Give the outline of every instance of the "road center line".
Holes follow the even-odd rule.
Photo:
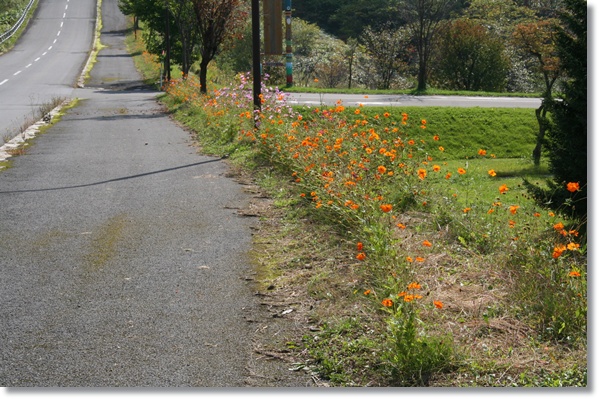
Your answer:
[[[57,36],[60,36],[61,31],[59,30],[57,34]]]
[[[21,70],[20,70],[16,72],[12,75],[15,76],[16,76],[22,72]]]
[[[41,57],[39,57],[35,59],[34,62],[35,62],[39,61]]]
[[[45,56],[47,53],[47,51],[43,53],[42,52],[42,56]]]
[[[63,13],[63,19],[66,18],[66,13]]]
[[[7,82],[8,82],[8,79],[3,80],[1,83],[0,81],[0,85],[2,85]]]
[[[32,66],[32,63],[28,64],[25,68],[30,68],[28,67]]]

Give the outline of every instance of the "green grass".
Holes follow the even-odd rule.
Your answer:
[[[39,1],[35,1],[26,16],[25,20],[21,26],[13,36],[1,44],[0,45],[0,55],[10,50],[14,45],[22,34],[27,28],[29,21],[33,15],[38,5]],[[7,11],[7,15],[9,13],[14,17],[6,19],[6,24],[0,24],[0,33],[3,33],[12,27],[17,21],[21,14]],[[28,4],[28,0],[21,0],[19,6],[23,8]]]
[[[408,113],[410,120],[418,121],[424,118],[427,122],[427,134],[441,136],[441,144],[446,150],[444,156],[437,154],[435,158],[444,159],[472,158],[479,149],[485,149],[489,154],[493,154],[498,158],[530,158],[535,144],[535,135],[538,129],[534,109],[463,107],[394,107],[394,120],[399,123],[401,119],[401,112]],[[381,115],[390,109],[379,107],[362,107],[362,113],[370,116]]]
[[[536,169],[530,160],[536,127],[534,110],[424,107],[396,108],[361,108],[357,115],[354,108],[336,112],[300,107],[287,108],[274,105],[266,94],[261,127],[255,131],[252,119],[245,116],[253,106],[226,94],[198,96],[196,83],[191,79],[175,83],[162,99],[176,118],[195,131],[203,152],[220,155],[229,154],[232,167],[249,176],[272,198],[274,211],[267,213],[254,237],[254,258],[268,258],[267,264],[261,264],[262,287],[274,287],[280,297],[292,296],[294,303],[305,301],[306,313],[294,312],[296,323],[316,325],[316,329],[290,340],[288,347],[314,375],[333,386],[434,386],[438,387],[537,386],[586,386],[586,238],[576,236],[577,221],[552,213],[530,199],[521,183],[523,178],[542,184],[549,176],[546,160]],[[565,244],[574,246],[555,256],[555,251]],[[406,292],[420,295],[404,304]],[[345,205],[348,199],[360,206],[355,209]],[[402,125],[403,112],[408,113],[408,125]],[[389,214],[378,205],[393,205]],[[397,158],[390,158],[390,149],[397,149]],[[499,190],[501,184],[510,188],[503,195]],[[419,179],[420,169],[427,171],[425,178]],[[385,164],[393,174],[380,171]]]

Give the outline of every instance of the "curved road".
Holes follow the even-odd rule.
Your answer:
[[[315,93],[288,93],[288,103],[317,106],[324,105],[330,106],[335,104],[340,99],[345,106],[358,106],[361,104],[365,106],[441,106],[464,107],[511,108],[537,108],[541,105],[541,100],[537,98],[502,97],[454,96],[422,96],[400,95],[375,95]]]
[[[14,137],[19,131],[20,126],[26,118],[30,118],[33,110],[55,98],[71,98],[78,78],[89,55],[96,23],[96,0],[40,0],[37,10],[26,31],[12,50],[0,56],[0,138],[7,136]]]
[[[101,40],[107,47],[100,52],[87,88],[74,91],[81,102],[35,140],[25,155],[13,157],[13,167],[0,172],[0,387],[196,387],[301,386],[311,384],[308,376],[288,371],[289,364],[280,364],[254,352],[257,341],[273,344],[284,338],[272,324],[274,319],[252,287],[253,267],[248,257],[255,218],[243,215],[253,198],[228,176],[228,167],[221,159],[199,155],[188,132],[173,123],[156,102],[157,93],[140,87],[140,79],[123,44],[126,21],[117,6],[117,0],[103,0],[103,28]]]

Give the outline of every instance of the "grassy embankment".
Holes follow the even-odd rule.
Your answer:
[[[522,177],[541,184],[549,177],[546,165],[536,170],[530,160],[536,128],[534,109],[406,108],[291,107],[284,104],[284,93],[264,87],[259,129],[254,128],[250,83],[242,79],[201,96],[195,78],[171,83],[162,100],[178,121],[196,131],[203,153],[229,156],[232,167],[250,176],[274,200],[270,211],[262,214],[262,227],[255,236],[255,257],[264,285],[293,296],[293,302],[311,305],[289,315],[298,323],[307,323],[304,335],[288,337],[287,347],[298,365],[333,386],[586,386],[587,361],[586,322],[586,238],[578,231],[579,223],[562,214],[555,214],[533,203],[522,185]],[[129,42],[140,66],[150,75],[157,70],[152,58]]]

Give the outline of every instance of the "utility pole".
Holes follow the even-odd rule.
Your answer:
[[[260,0],[252,0],[251,6],[252,26],[252,41],[253,89],[254,111],[261,111],[261,73],[260,50],[260,8],[259,4]],[[259,123],[255,118],[255,124]]]
[[[166,83],[170,82],[171,78],[171,69],[170,60],[171,56],[170,39],[170,18],[169,16],[170,12],[165,1],[166,30],[165,38],[166,44],[165,70],[166,74]]]

